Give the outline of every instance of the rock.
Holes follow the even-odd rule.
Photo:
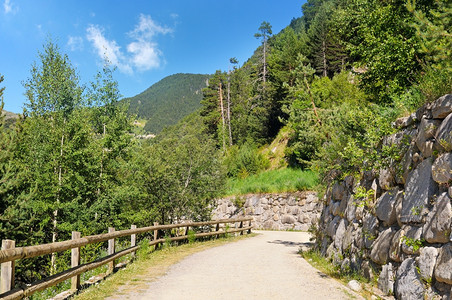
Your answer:
[[[410,258],[405,259],[397,270],[397,277],[395,285],[395,295],[397,299],[408,299],[413,300],[417,299],[422,300],[424,299],[424,288],[420,278],[420,275],[416,268],[414,259]]]
[[[393,277],[394,277],[393,271],[393,267],[391,263],[384,265],[378,279],[378,287],[385,295],[389,295],[393,293],[394,291],[394,281]]]
[[[342,247],[343,243],[343,239],[347,228],[347,224],[345,219],[341,219],[337,228],[335,237],[334,238],[334,242],[335,246],[338,250],[342,252],[343,248]]]
[[[386,192],[377,200],[376,207],[376,214],[379,220],[383,221],[386,226],[390,226],[396,223],[397,219],[396,212],[396,208],[397,196],[399,195],[399,191],[397,187],[390,191]],[[401,192],[399,196],[402,196]]]
[[[413,158],[417,153],[417,148],[415,145],[411,145],[407,151],[406,151],[402,160],[402,174],[396,177],[397,182],[400,184],[405,184],[407,180],[409,174],[412,170],[414,167],[414,163]]]
[[[356,280],[352,280],[348,282],[347,286],[352,290],[356,292],[360,292],[362,288],[360,283]]]
[[[370,248],[372,244],[377,236],[378,230],[378,225],[379,223],[377,218],[371,214],[370,213],[366,213],[363,219],[363,227],[364,243],[366,248]]]
[[[421,121],[418,127],[418,133],[415,141],[418,148],[426,158],[431,156],[431,152],[430,151],[430,155],[428,155],[428,147],[426,143],[429,140],[433,138],[437,130],[441,123],[441,121],[439,120],[431,120],[424,117]]]
[[[273,216],[273,220],[276,221],[278,221],[280,219],[279,214],[274,214]]]
[[[399,118],[394,122],[394,127],[397,128],[405,128],[411,126],[414,122],[413,117],[411,114],[410,116]]]
[[[353,222],[356,216],[356,212],[357,204],[355,203],[353,195],[350,194],[348,198],[347,205],[345,212],[345,216],[346,218],[349,222]]]
[[[358,225],[356,224],[349,224],[345,233],[342,240],[342,248],[345,252],[348,248],[349,250],[353,244],[354,240],[354,234],[355,230],[356,230],[354,225]]]
[[[341,201],[345,195],[345,184],[341,183],[336,183],[333,185],[332,192],[332,196],[335,201]]]
[[[427,208],[429,201],[438,190],[437,184],[433,181],[431,172],[432,166],[430,159],[425,159],[409,175],[406,185],[404,198],[402,204],[402,210],[400,219],[402,223],[421,223],[428,211]]]
[[[435,160],[432,166],[432,178],[438,183],[449,183],[452,179],[452,153],[444,153]]]
[[[452,242],[441,247],[439,251],[439,255],[436,264],[434,274],[437,281],[445,283],[452,285]]]
[[[433,247],[424,247],[420,249],[420,253],[419,257],[416,258],[416,262],[419,267],[420,274],[421,278],[422,278],[428,281],[432,278],[434,269],[436,262],[438,254],[438,249],[437,249]]]
[[[422,245],[422,227],[412,226],[406,225],[402,228],[405,232],[405,238],[402,239],[402,245],[401,243],[402,250],[404,253],[409,254],[418,254],[420,249]]]
[[[294,224],[296,222],[295,218],[291,215],[286,214],[286,215],[283,216],[281,220],[283,224]]]
[[[405,235],[405,231],[403,229],[399,229],[393,237],[391,241],[391,245],[389,251],[389,258],[396,262],[402,262],[403,260],[403,254],[401,248],[402,241],[402,237]]]
[[[385,190],[390,190],[393,186],[394,188],[395,180],[395,176],[394,171],[389,168],[385,168],[387,169],[381,169],[380,172],[379,177],[379,181],[381,188]]]
[[[434,116],[432,116],[431,108],[431,104],[427,103],[428,104],[425,104],[415,112],[415,120],[420,120],[424,117],[430,119]]]
[[[443,121],[439,127],[435,135],[437,144],[436,145],[438,150],[450,152],[452,149],[452,114],[449,114]]]
[[[255,208],[254,213],[256,215],[260,215],[264,213],[264,210],[262,206],[259,206]]]
[[[347,257],[345,257],[342,262],[340,267],[341,271],[341,272],[346,274],[350,273],[351,268],[350,265],[350,259]]]
[[[430,243],[445,243],[449,242],[449,235],[451,234],[452,218],[452,210],[451,201],[448,195],[448,193],[444,192],[437,198],[434,205],[432,209],[427,216],[425,224],[423,228],[425,240]]]
[[[340,211],[340,202],[333,202],[330,206],[331,211],[334,216],[338,216]]]
[[[361,266],[361,271],[362,269],[363,275],[364,277],[369,280],[373,280],[374,276],[372,268],[369,262],[370,261],[364,261]]]
[[[452,111],[452,94],[446,94],[435,101],[433,102],[431,107],[432,113],[433,118],[438,119],[443,119],[447,117]]]
[[[388,228],[388,229],[380,233],[378,237],[372,245],[371,250],[370,258],[376,263],[383,265],[386,264],[389,258],[389,250],[391,245],[391,241],[396,232],[396,230],[392,228]]]
[[[326,232],[328,236],[333,237],[335,236],[337,228],[341,219],[339,216],[336,216],[328,225],[327,230]]]

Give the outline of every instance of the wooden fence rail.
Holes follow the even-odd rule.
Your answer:
[[[133,256],[140,246],[136,244],[136,235],[148,232],[153,232],[153,240],[149,242],[150,246],[161,244],[167,241],[181,241],[189,238],[189,227],[195,227],[216,225],[215,231],[197,233],[193,235],[196,238],[212,236],[219,236],[228,233],[241,233],[246,232],[250,233],[253,227],[251,223],[252,217],[244,217],[232,219],[223,219],[214,221],[183,223],[178,224],[160,225],[157,223],[153,226],[138,228],[132,224],[132,229],[117,231],[113,228],[109,228],[109,233],[89,236],[81,237],[79,232],[72,232],[72,240],[33,246],[14,248],[15,242],[10,240],[3,240],[0,255],[1,270],[0,299],[21,299],[55,285],[68,279],[72,279],[71,289],[76,290],[80,288],[80,275],[85,272],[92,270],[106,264],[109,264],[108,273],[112,273],[115,266],[114,261],[119,258],[128,254],[132,253]],[[69,250],[71,249],[71,268],[65,271],[43,279],[26,286],[14,288],[14,270],[15,260],[29,258]],[[80,247],[90,244],[103,242],[109,240],[108,256],[96,260],[82,265],[80,265]],[[131,236],[131,247],[115,253],[115,239],[126,236]],[[185,235],[171,237],[161,238],[160,231],[174,229],[176,228],[186,228]],[[224,228],[221,230],[219,224],[239,223],[238,227],[234,228]],[[243,225],[248,221],[248,226]]]

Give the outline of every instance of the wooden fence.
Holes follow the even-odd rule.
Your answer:
[[[179,224],[159,225],[156,222],[153,226],[138,228],[132,224],[131,229],[118,231],[113,228],[109,228],[108,233],[96,235],[81,237],[79,232],[72,232],[72,240],[65,241],[33,246],[15,248],[15,241],[9,240],[3,240],[0,252],[1,273],[0,288],[0,299],[22,299],[71,278],[71,290],[75,291],[80,288],[80,275],[85,272],[92,270],[108,263],[108,273],[112,273],[115,266],[115,260],[125,255],[132,253],[133,257],[140,246],[136,244],[136,235],[148,232],[153,232],[153,240],[149,242],[149,246],[161,244],[167,241],[178,241],[185,240],[189,238],[188,232],[190,227],[199,227],[208,226],[206,232],[195,233],[193,237],[198,238],[212,236],[219,236],[228,233],[241,233],[246,232],[251,233],[252,226],[251,221],[252,217],[244,217],[233,219],[225,219],[213,221],[184,223]],[[71,249],[71,268],[65,271],[32,283],[28,285],[14,288],[15,269],[14,266],[16,260],[30,258],[68,250]],[[85,264],[80,265],[80,248],[89,244],[104,242],[108,240],[108,254],[107,256]],[[121,251],[115,252],[115,239],[126,236],[130,236],[130,247]],[[162,232],[166,230],[176,229],[185,228],[185,234],[179,236],[163,237]],[[220,224],[231,224],[232,222],[235,226],[226,226],[220,229]],[[211,225],[216,225],[214,231],[212,231]],[[243,225],[248,221],[248,226]]]

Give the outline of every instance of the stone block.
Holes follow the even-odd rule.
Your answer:
[[[383,264],[382,270],[379,276],[378,281],[378,287],[385,295],[389,295],[393,293],[394,291],[394,280],[393,267],[391,263],[388,264],[384,265]]]
[[[434,272],[435,278],[437,281],[452,285],[452,242],[447,244],[446,244],[440,248],[439,253]]]
[[[402,242],[401,247],[402,247],[402,251],[407,254],[419,254],[420,246],[421,248],[422,236],[422,227],[414,226],[404,225],[402,229],[404,230],[405,234],[405,238],[402,238]]]
[[[395,285],[395,295],[397,299],[423,300],[425,290],[421,280],[419,272],[418,272],[413,258],[407,258],[401,264],[397,271],[397,277]]]
[[[446,184],[452,181],[452,153],[445,153],[441,155],[440,155],[434,162],[432,166],[432,179],[438,183],[444,183]]]
[[[449,152],[452,150],[452,114],[449,114],[442,122],[437,131],[435,136],[436,140],[436,144],[435,145],[437,150]]]
[[[402,262],[403,260],[403,254],[401,249],[402,239],[403,235],[404,237],[405,232],[403,229],[399,229],[393,237],[391,241],[391,245],[389,251],[389,255],[390,259],[396,262]]]
[[[433,118],[438,119],[443,119],[447,117],[452,111],[452,94],[448,94],[439,98],[435,101],[433,102],[431,107],[432,113]]]
[[[434,204],[433,209],[428,213],[425,224],[423,228],[425,240],[430,243],[446,243],[450,241],[449,237],[451,233],[452,219],[452,211],[451,200],[446,192],[440,195],[436,200]]]
[[[420,253],[419,257],[416,258],[416,262],[419,267],[420,274],[421,278],[422,278],[428,281],[432,278],[434,269],[437,259],[439,252],[438,254],[438,249],[433,247],[424,247],[420,249]]]
[[[391,241],[396,232],[396,230],[392,228],[389,228],[379,234],[377,239],[376,239],[372,245],[371,250],[370,258],[376,263],[383,265],[387,263],[389,258],[389,252],[391,244]]]
[[[427,207],[430,199],[437,193],[438,187],[432,178],[432,165],[430,159],[425,159],[409,175],[406,185],[405,193],[402,205],[401,215],[400,219],[402,223],[422,223],[428,211]]]
[[[399,193],[399,191],[397,187],[389,191],[385,192],[377,201],[376,206],[376,214],[379,220],[381,220],[385,226],[391,226],[396,223],[397,219],[396,212],[396,205],[398,196],[403,197],[403,193]]]
[[[345,219],[341,219],[337,228],[336,233],[334,238],[334,242],[335,246],[338,250],[342,252],[343,248],[342,248],[344,236],[347,229],[347,222]]]

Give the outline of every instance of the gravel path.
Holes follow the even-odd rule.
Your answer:
[[[309,242],[309,234],[302,232],[258,231],[258,236],[227,244],[223,246],[213,248],[195,254],[172,266],[166,275],[151,283],[144,293],[122,296],[121,299],[155,299],[162,300],[169,299],[173,300],[178,299],[318,299],[349,299],[353,293],[340,283],[328,277],[311,266],[297,254],[300,246]]]

